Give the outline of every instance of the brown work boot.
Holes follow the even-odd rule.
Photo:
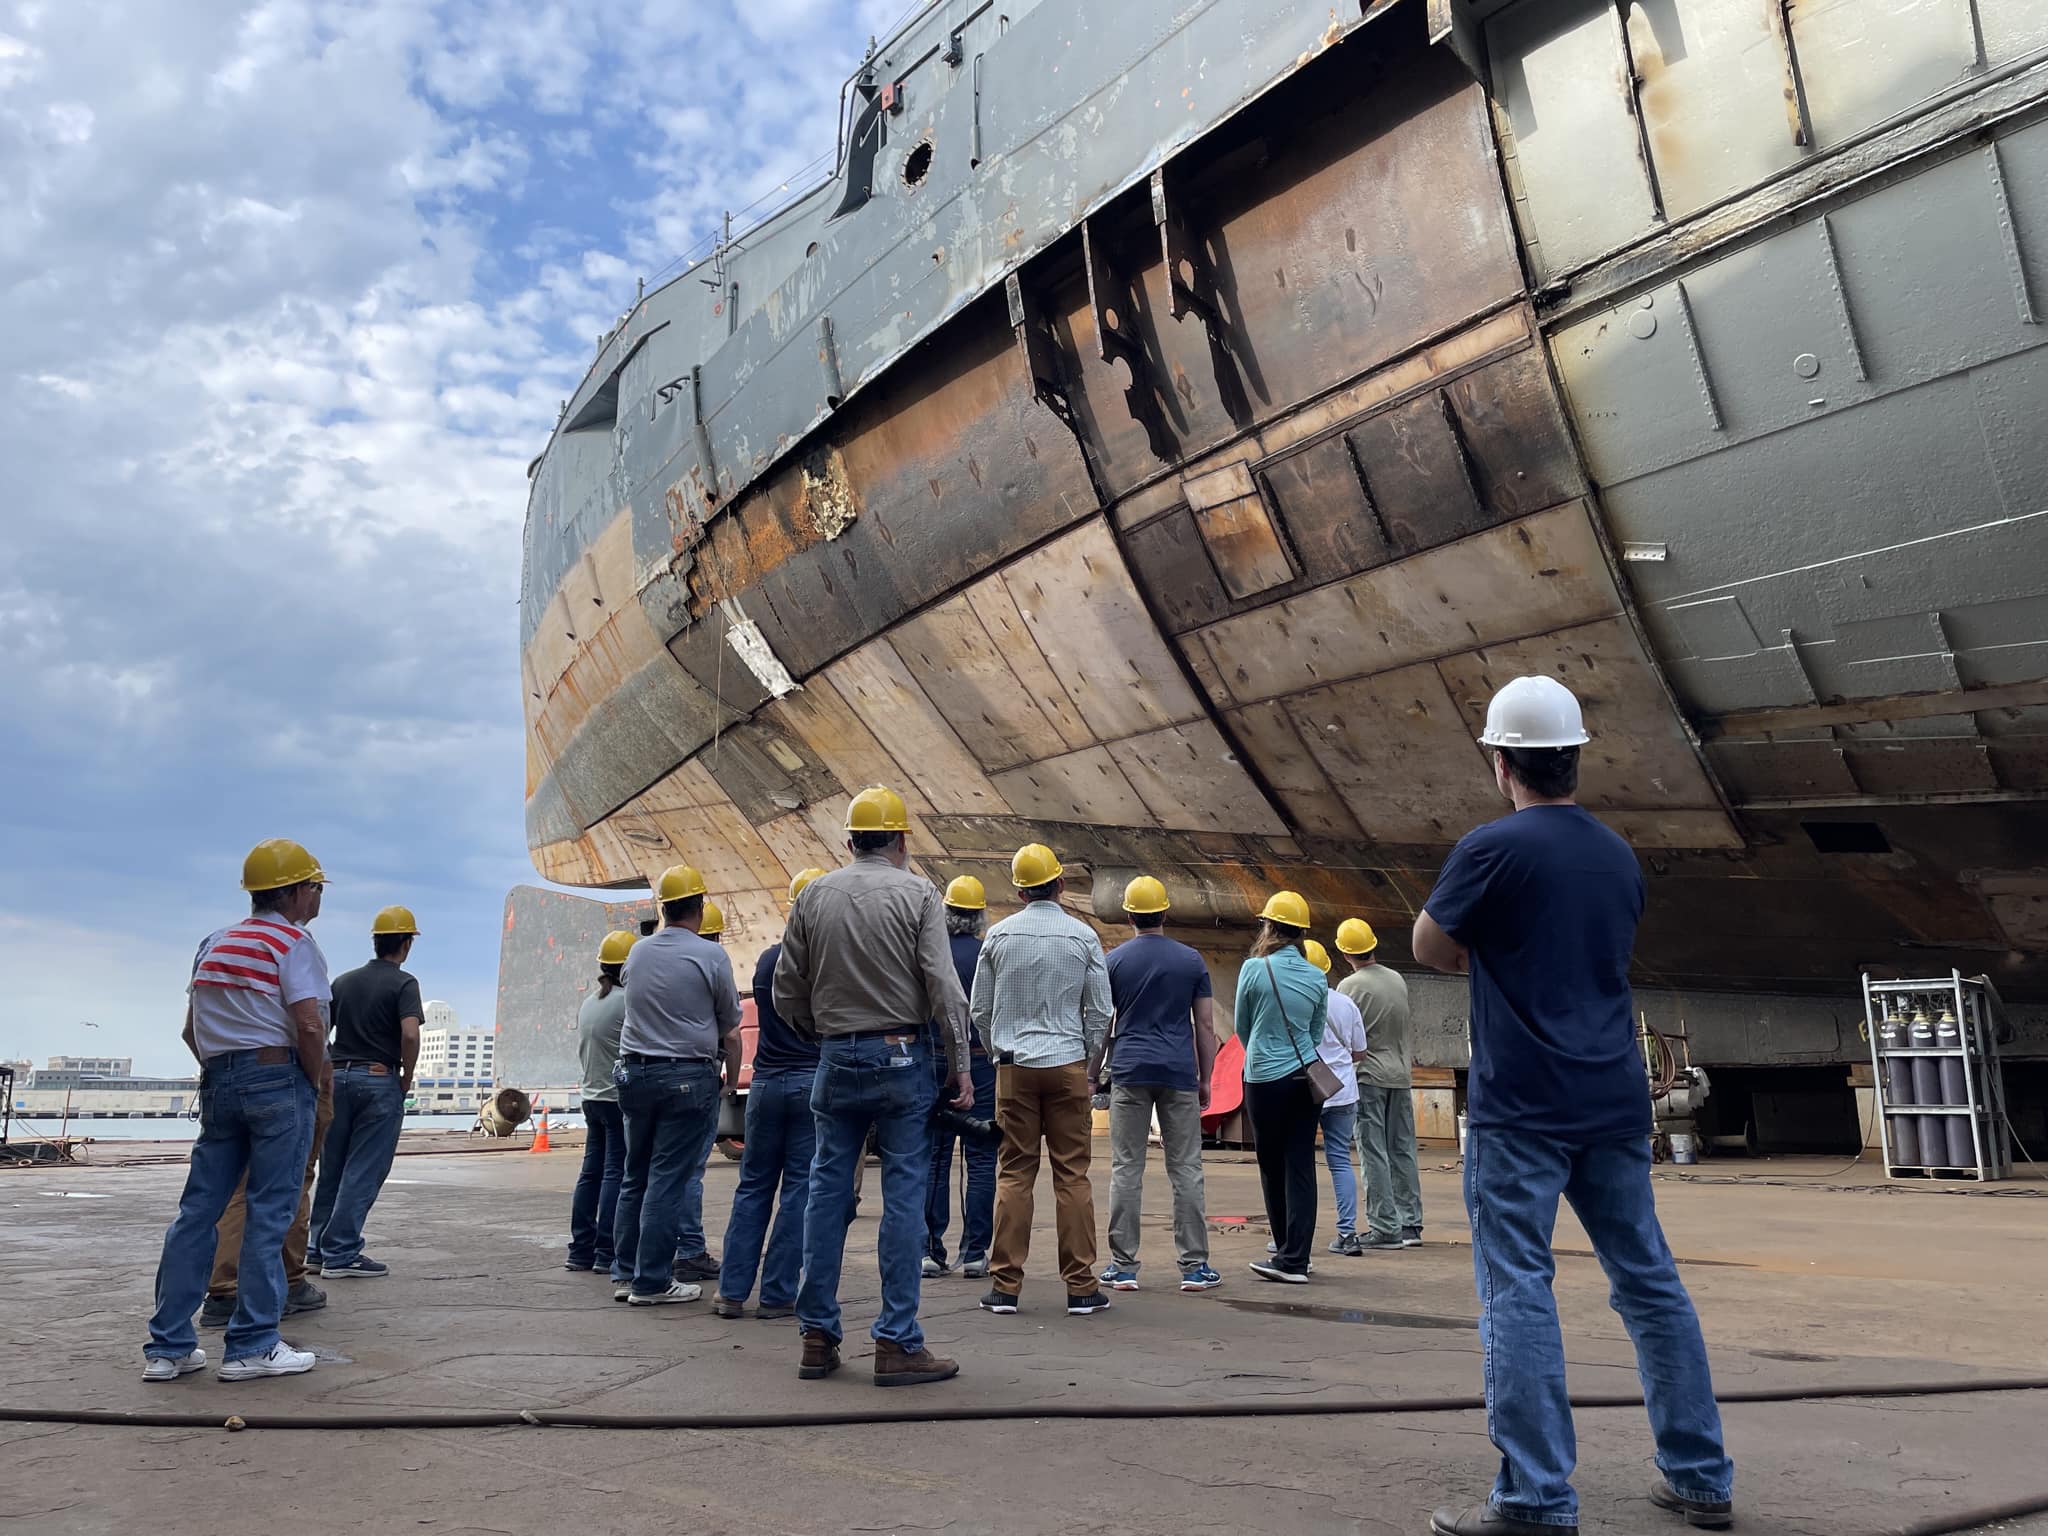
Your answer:
[[[957,1361],[931,1354],[928,1349],[921,1348],[914,1352],[904,1350],[899,1343],[877,1339],[874,1360],[874,1383],[881,1387],[929,1384],[952,1378],[960,1372]]]
[[[811,1380],[823,1379],[839,1369],[842,1364],[837,1341],[819,1333],[806,1331],[802,1337],[802,1355],[798,1374],[800,1379]]]

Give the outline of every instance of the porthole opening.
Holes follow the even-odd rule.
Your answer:
[[[905,157],[902,174],[905,185],[914,188],[922,184],[929,173],[933,158],[933,146],[928,140],[914,146]]]

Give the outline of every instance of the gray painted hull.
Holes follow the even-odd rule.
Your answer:
[[[1686,0],[1328,6],[1239,1],[975,7],[956,1],[920,16],[853,81],[837,176],[635,307],[606,341],[532,476],[522,617],[533,860],[554,881],[625,887],[682,858],[704,868],[742,962],[779,932],[782,888],[798,867],[834,863],[847,793],[876,780],[905,790],[924,869],[1003,885],[1015,845],[1048,840],[1068,859],[1079,905],[1106,924],[1131,873],[1165,878],[1179,919],[1221,960],[1271,887],[1303,889],[1322,928],[1364,914],[1396,958],[1449,844],[1499,808],[1473,737],[1491,689],[1522,671],[1558,674],[1588,701],[1585,800],[1641,850],[1652,891],[1638,957],[1646,988],[1850,994],[1858,972],[1989,972],[2014,999],[2048,994],[2048,24],[2032,0],[1886,0],[1857,7]]]

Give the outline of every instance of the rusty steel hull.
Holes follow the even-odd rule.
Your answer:
[[[2048,998],[2048,353],[2033,298],[2048,308],[2048,19],[1985,0],[1953,0],[1983,45],[1946,77],[1947,30],[1845,35],[1826,8],[1689,0],[1653,5],[1368,5],[1327,21],[1280,6],[1271,45],[1245,35],[1253,5],[1138,6],[1117,92],[1076,77],[1071,111],[1004,123],[997,66],[1091,39],[1083,9],[1042,0],[997,34],[934,6],[859,81],[839,178],[715,261],[719,283],[654,292],[621,321],[536,470],[524,613],[530,840],[539,872],[565,884],[626,887],[683,858],[703,868],[742,962],[776,936],[788,876],[837,859],[848,793],[877,780],[905,791],[922,868],[1003,886],[1017,844],[1046,840],[1068,860],[1075,904],[1107,926],[1131,874],[1160,875],[1190,936],[1221,960],[1273,886],[1303,889],[1323,926],[1364,914],[1396,959],[1448,846],[1500,807],[1475,736],[1490,691],[1520,672],[1557,674],[1587,701],[1584,800],[1640,850],[1651,882],[1638,956],[1644,981],[1678,988],[1843,991],[1863,968],[1989,972],[2016,998]],[[1196,123],[1159,125],[1200,35],[1240,40],[1205,80]],[[1899,78],[1852,88],[1841,50],[1895,49]],[[860,171],[862,132],[877,140],[868,202],[829,218]],[[859,107],[905,78],[909,115]],[[884,232],[858,278],[854,253],[866,219]]]

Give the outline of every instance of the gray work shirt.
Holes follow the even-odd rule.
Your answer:
[[[624,964],[627,999],[620,1046],[622,1053],[696,1061],[716,1061],[720,1038],[740,1027],[740,1008],[729,953],[721,946],[683,927],[665,927],[634,945]]]
[[[582,1075],[581,1099],[591,1101],[609,1102],[618,1100],[618,1088],[612,1075],[618,1060],[626,1006],[626,995],[623,988],[615,987],[603,997],[594,994],[584,1000],[579,1011],[579,1056]]]
[[[928,879],[897,867],[876,853],[812,880],[792,909],[771,986],[776,1012],[804,1037],[822,1039],[894,1029],[922,1032],[928,1021],[936,1020],[953,1074],[968,1071],[967,1005],[947,939],[942,895]]]
[[[972,992],[972,1020],[991,1053],[1009,1053],[1020,1067],[1046,1068],[1099,1059],[1111,1019],[1111,997],[1104,951],[1095,931],[1052,901],[1035,901],[990,928],[978,962]]]
[[[1340,982],[1338,990],[1357,1004],[1366,1027],[1370,1051],[1358,1068],[1359,1084],[1387,1089],[1404,1089],[1412,1086],[1412,1055],[1410,1042],[1408,989],[1404,977],[1384,964],[1374,963],[1352,973]]]

